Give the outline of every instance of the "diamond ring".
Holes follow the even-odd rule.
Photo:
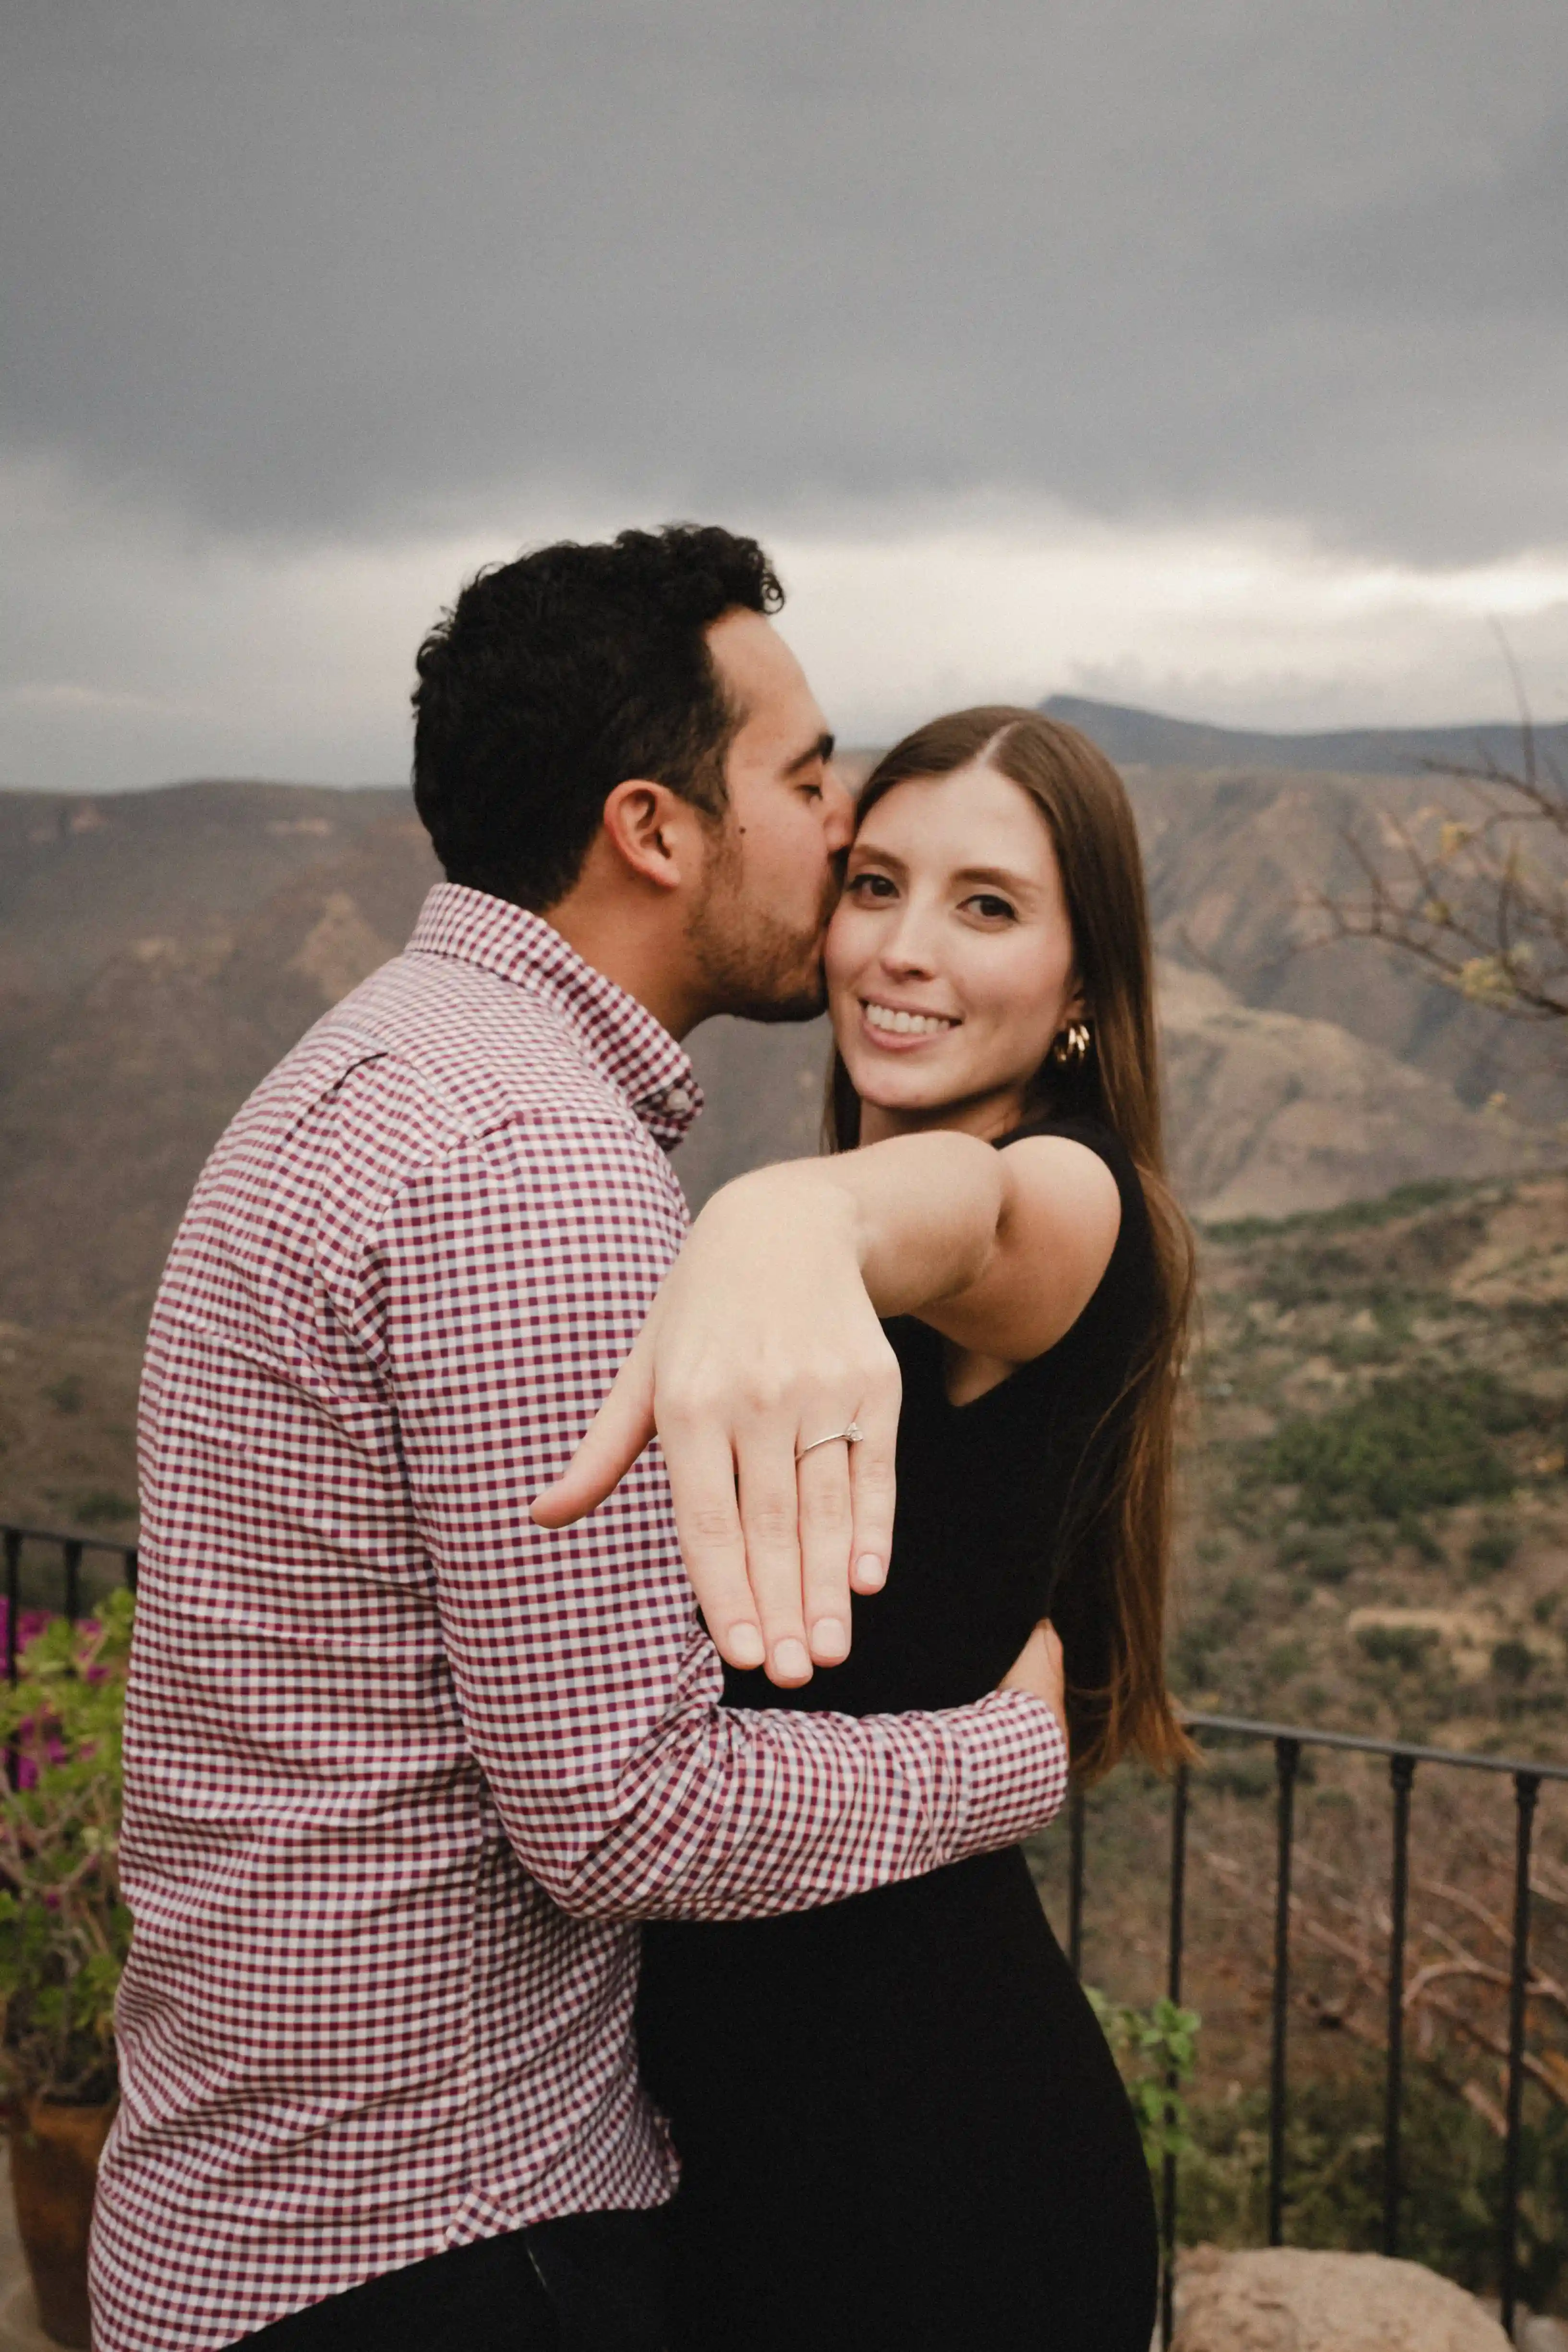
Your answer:
[[[818,1438],[797,1449],[795,1459],[799,1461],[807,1453],[826,1444],[845,1441],[851,1447],[864,1441],[865,1432],[852,1420],[843,1430]]]

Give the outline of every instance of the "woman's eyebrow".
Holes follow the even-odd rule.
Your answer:
[[[879,865],[901,876],[908,873],[906,863],[892,853],[872,843],[858,841],[850,844],[849,855],[852,859],[858,854],[873,860]]]
[[[1037,886],[1026,877],[1003,868],[982,866],[967,866],[956,870],[953,880],[988,884],[999,887],[1016,895],[1024,896],[1031,895]]]

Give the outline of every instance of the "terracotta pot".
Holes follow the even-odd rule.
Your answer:
[[[45,2333],[57,2344],[86,2351],[91,2342],[88,2286],[88,2248],[98,2160],[113,2118],[116,2102],[84,2106],[34,2097],[26,2101],[11,2129],[11,2172],[18,2230]]]

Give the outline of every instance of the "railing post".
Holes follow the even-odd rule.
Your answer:
[[[139,1564],[139,1549],[137,1546],[126,1547],[123,1553],[123,1571],[125,1583],[133,1597],[138,1589]]]
[[[1071,1784],[1068,1801],[1069,1852],[1068,1927],[1068,1958],[1075,1978],[1082,1979],[1082,1928],[1085,1863],[1085,1794],[1081,1781],[1075,1780]]]
[[[68,1538],[61,1543],[64,1566],[65,1615],[69,1622],[75,1624],[80,1613],[80,1570],[84,1546],[80,1539]]]
[[[1295,1790],[1300,1758],[1300,1740],[1282,1735],[1275,1740],[1278,1794],[1277,1873],[1269,2116],[1268,2245],[1279,2246],[1283,2242],[1283,2222],[1290,1895]]]
[[[17,1678],[19,1593],[19,1570],[23,1538],[20,1528],[6,1528],[4,1534],[4,1568],[6,1612],[5,1668],[7,1682],[14,1686]]]
[[[1177,2006],[1182,2000],[1184,1927],[1185,1844],[1190,1775],[1187,1765],[1178,1767],[1173,1792],[1167,1998]],[[1168,2352],[1173,2336],[1177,2212],[1177,2166],[1175,2154],[1167,2149],[1163,2159],[1162,2206],[1163,2273],[1161,2288],[1160,2338],[1163,2352]],[[1167,2088],[1173,2097],[1179,2084],[1173,2065],[1167,2074]],[[1168,2129],[1173,2118],[1173,2105],[1165,2111]]]
[[[1516,1811],[1514,1914],[1510,1989],[1509,2046],[1500,2295],[1502,2330],[1511,2342],[1516,2315],[1518,2248],[1517,2240],[1531,1907],[1530,1864],[1533,1820],[1541,1783],[1539,1776],[1522,1770],[1514,1776]]]
[[[14,1688],[18,1677],[19,1618],[19,1574],[23,1536],[20,1528],[7,1527],[4,1532],[4,1559],[6,1620],[5,1644],[5,1667],[8,1685]],[[20,1748],[15,1736],[5,1743],[4,1765],[6,1786],[15,1790],[19,1780]]]
[[[1408,1852],[1411,1795],[1415,1769],[1415,1758],[1397,1754],[1389,1759],[1393,1800],[1393,1850],[1388,1985],[1387,2058],[1385,2089],[1383,2252],[1387,2257],[1397,2255],[1400,2218],[1405,1972],[1408,1898]]]

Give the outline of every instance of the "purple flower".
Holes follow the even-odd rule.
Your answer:
[[[18,1612],[16,1626],[16,1653],[19,1657],[28,1643],[47,1629],[51,1621],[50,1612],[35,1609],[24,1609]],[[0,1596],[0,1647],[4,1647],[7,1641],[9,1622],[9,1601],[4,1596]]]

